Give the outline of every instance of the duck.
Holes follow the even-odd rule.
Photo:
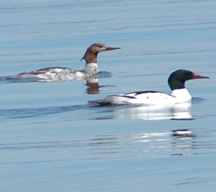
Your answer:
[[[166,93],[155,91],[144,91],[132,92],[125,94],[116,95],[108,96],[107,98],[90,101],[88,102],[91,104],[99,106],[116,105],[127,105],[131,104],[148,105],[146,106],[153,105],[170,105],[183,103],[187,102],[191,102],[192,98],[192,97],[189,92],[185,87],[185,83],[187,80],[196,79],[209,79],[209,77],[200,75],[188,70],[183,69],[179,69],[171,73],[171,74],[168,79],[168,84],[171,90],[171,95],[166,94]]]
[[[38,78],[42,81],[46,81],[50,82],[55,81],[61,81],[78,80],[85,79],[89,77],[92,77],[98,74],[99,72],[97,61],[97,57],[99,52],[108,51],[119,49],[121,48],[119,47],[111,47],[105,44],[101,43],[95,43],[90,46],[87,49],[84,55],[81,60],[85,60],[86,64],[84,68],[81,70],[75,70],[70,68],[62,67],[49,67],[31,71],[29,72],[24,72],[17,75],[12,76],[11,75],[9,79],[30,78]]]

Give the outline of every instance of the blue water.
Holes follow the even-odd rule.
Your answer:
[[[135,191],[215,191],[216,169],[216,130],[215,126],[216,118],[216,91],[215,84],[216,38],[216,2],[212,0],[206,1],[170,1],[166,0],[140,1],[101,1],[97,0],[77,2],[66,0],[39,0],[34,2],[25,0],[0,1],[0,78],[0,88],[1,92],[0,101],[0,170],[0,188],[2,192],[35,191]],[[105,97],[109,95],[144,90],[156,90],[170,93],[167,81],[169,74],[175,70],[184,68],[211,77],[207,80],[197,80],[189,81],[185,84],[193,97],[192,105],[179,111],[174,108],[158,109],[151,109],[139,106],[95,107],[88,105],[88,101]],[[105,73],[99,79],[100,88],[95,90],[89,90],[84,80],[79,81],[57,82],[48,83],[35,80],[19,81],[5,81],[4,77],[45,67],[56,66],[80,69],[84,68],[84,61],[80,61],[87,47],[93,43],[107,43],[111,46],[121,46],[120,50],[100,53],[98,57],[99,69]],[[172,137],[172,130],[187,129],[192,131],[193,137]]]

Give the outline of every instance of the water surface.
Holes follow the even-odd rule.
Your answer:
[[[41,0],[34,2],[23,0],[1,1],[0,44],[1,78],[0,85],[1,89],[0,110],[0,141],[1,191],[140,191],[214,191],[215,187],[216,132],[215,125],[216,108],[215,103],[216,90],[215,85],[215,77],[216,45],[215,41],[216,27],[216,1],[156,1],[90,1],[74,2],[66,0],[57,1]],[[192,105],[180,110],[175,108],[151,109],[142,106],[96,107],[89,106],[88,101],[105,97],[112,94],[127,93],[133,91],[155,90],[170,93],[167,81],[169,74],[177,69],[187,69],[203,75],[210,76],[210,80],[199,80],[189,81],[185,84],[193,97]],[[36,79],[20,81],[5,81],[3,77],[50,66],[70,67],[74,69],[80,69],[84,68],[84,62],[80,60],[88,46],[98,42],[107,44],[111,46],[120,46],[121,50],[100,53],[98,57],[99,69],[105,73],[97,79],[100,87],[91,91],[84,80],[52,83],[40,82]],[[193,137],[172,137],[172,130],[187,129],[192,131]]]

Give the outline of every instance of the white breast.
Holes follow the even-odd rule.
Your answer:
[[[97,63],[89,63],[91,64],[87,64],[83,70],[83,71],[86,75],[88,77],[95,75],[99,72],[98,65]]]
[[[176,103],[178,103],[187,102],[192,100],[192,98],[190,94],[187,89],[183,88],[185,89],[177,89],[172,91],[172,96],[176,98]]]
[[[132,93],[124,95],[124,97],[132,97],[128,99],[128,103],[135,104],[154,105],[161,105],[174,104],[186,102],[191,101],[192,98],[187,89],[179,89],[173,91],[171,96],[164,93],[158,92],[150,92],[136,93]]]

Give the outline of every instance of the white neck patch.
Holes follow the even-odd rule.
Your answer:
[[[191,100],[192,98],[190,94],[186,88],[182,88],[184,89],[176,89],[172,91],[172,96],[176,98],[178,101],[179,102],[187,102]]]
[[[97,63],[91,63],[87,64],[83,70],[87,75],[87,76],[91,75],[89,76],[94,75],[95,75],[99,72],[98,65]]]

